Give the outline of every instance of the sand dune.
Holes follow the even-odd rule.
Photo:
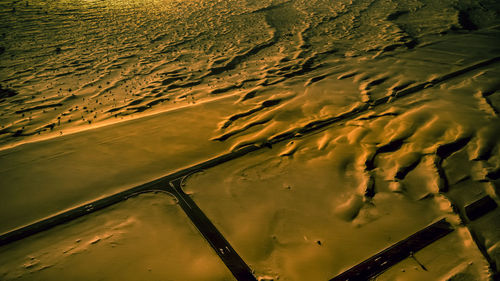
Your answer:
[[[373,0],[311,1],[192,1],[162,0],[38,1],[2,1],[0,8],[0,230],[3,234],[74,208],[176,172],[205,169],[187,177],[183,188],[251,269],[257,280],[328,280],[444,217],[454,231],[375,275],[377,280],[496,280],[500,266],[499,194],[500,148],[500,39],[499,4],[494,1],[377,1]],[[51,280],[55,278],[119,280],[234,280],[217,255],[223,255],[182,211],[179,196],[149,191],[49,230],[0,247],[0,280]]]

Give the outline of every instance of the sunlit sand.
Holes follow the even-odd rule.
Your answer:
[[[500,5],[494,1],[373,1],[301,1],[61,0],[1,1],[0,5],[0,280],[370,280],[498,280],[500,265],[500,106]]]

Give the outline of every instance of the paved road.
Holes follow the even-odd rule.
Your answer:
[[[212,223],[189,196],[183,192],[181,185],[182,185],[182,178],[178,178],[170,182],[170,188],[165,188],[165,191],[173,194],[178,200],[179,204],[200,232],[205,238],[216,252],[238,281],[256,281],[256,280],[247,264],[245,263],[228,242]]]
[[[366,260],[333,278],[329,281],[364,281],[369,280],[399,262],[408,257],[413,257],[413,253],[414,253],[429,245],[452,232],[455,229],[445,219],[441,219],[405,239],[400,241]],[[426,270],[424,266],[419,263],[422,268]]]
[[[345,121],[364,113],[372,107],[380,104],[389,103],[398,98],[419,92],[424,89],[435,86],[445,81],[500,61],[500,57],[495,57],[463,68],[445,75],[396,92],[393,99],[386,97],[380,99],[369,105],[339,116],[313,122],[295,132],[283,134],[277,136],[264,145],[250,145],[214,158],[147,183],[96,201],[81,206],[9,232],[0,235],[0,246],[5,245],[46,230],[125,200],[139,193],[149,192],[158,190],[167,191],[177,197],[181,206],[196,226],[230,269],[238,280],[256,280],[248,267],[230,246],[229,244],[192,200],[180,189],[181,178],[190,174],[195,171],[210,168],[260,149],[271,146],[280,142],[291,139],[320,130],[335,123]]]

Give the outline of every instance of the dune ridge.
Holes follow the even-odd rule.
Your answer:
[[[168,0],[6,1],[0,7],[0,96],[0,204],[1,254],[0,279],[51,280],[55,275],[85,279],[150,279],[223,280],[244,280],[224,267],[225,250],[215,247],[199,227],[197,231],[181,210],[194,203],[228,244],[229,252],[237,252],[256,280],[330,280],[438,221],[446,221],[451,231],[373,275],[376,280],[496,280],[500,266],[499,196],[500,152],[499,118],[500,6],[494,1],[380,1],[376,0],[308,1],[186,1]],[[163,195],[171,181],[189,175],[178,189],[185,197]],[[134,264],[137,275],[118,270]],[[143,234],[151,240],[133,244]],[[169,249],[180,258],[168,256]],[[144,260],[132,253],[139,250]],[[179,245],[189,245],[186,253]],[[105,220],[104,229],[96,225]]]

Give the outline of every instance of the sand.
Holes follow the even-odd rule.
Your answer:
[[[40,234],[6,246],[2,248],[0,271],[4,280],[49,280],[60,279],[83,280],[209,280],[233,280],[231,275],[209,246],[191,225],[171,196],[159,193],[139,196],[109,208],[105,212],[89,216]]]
[[[228,99],[214,103],[201,103],[189,109],[192,113],[187,115],[185,110],[175,110],[152,116],[90,130],[69,134],[39,142],[26,143],[11,149],[0,151],[1,173],[0,184],[2,188],[0,231],[6,231],[17,226],[24,225],[96,198],[115,193],[156,178],[214,156],[224,150],[224,145],[209,140],[211,133],[218,126],[205,122],[196,122],[201,118],[205,118],[205,114],[222,117],[226,108],[223,104],[231,107],[235,99]],[[205,135],[205,142],[190,136],[194,129],[200,137]]]
[[[71,209],[221,156],[239,155],[187,177],[183,190],[193,199],[260,280],[328,280],[443,217],[452,225],[454,231],[376,276],[376,280],[494,280],[500,267],[499,180],[500,162],[500,39],[499,4],[494,1],[376,1],[372,0],[326,1],[176,1],[172,0],[24,1],[0,2],[0,233],[6,233]],[[29,237],[0,247],[0,280],[100,279],[105,280],[235,280],[214,251],[171,196],[151,191]],[[230,154],[250,147],[253,153]]]

